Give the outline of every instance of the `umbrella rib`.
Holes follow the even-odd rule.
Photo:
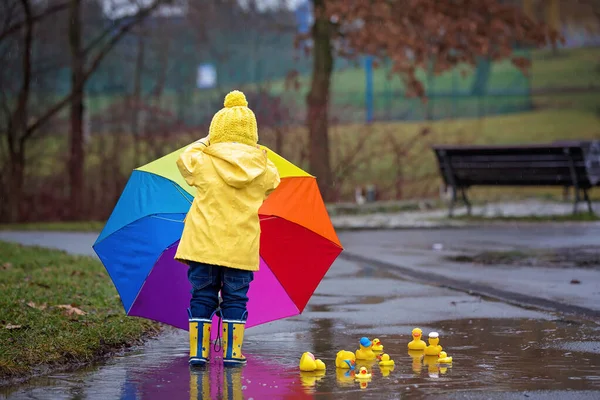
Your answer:
[[[177,240],[165,248],[158,256],[154,262],[151,269],[149,271],[146,275],[142,284],[134,299],[131,304],[130,308],[126,311],[126,315],[129,316],[129,313],[133,307],[144,287],[148,278],[154,269],[157,263],[166,251],[167,251],[174,245],[179,241]]]
[[[190,194],[188,193],[176,183],[171,180],[169,180],[175,187],[179,192],[190,204],[190,205],[193,204],[193,203],[186,194]]]
[[[183,220],[169,218],[167,218],[157,215],[150,215],[149,217],[155,218],[171,222],[177,222],[182,223],[185,221]]]

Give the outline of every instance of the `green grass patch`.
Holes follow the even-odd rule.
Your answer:
[[[7,231],[45,231],[68,232],[100,232],[103,228],[106,222],[98,221],[83,221],[79,222],[59,222],[35,223],[0,224],[0,230]]]
[[[140,342],[146,336],[156,334],[159,329],[159,324],[144,319],[126,316],[115,288],[101,263],[90,257],[68,255],[65,252],[0,242],[0,333],[0,381],[26,377],[51,368],[66,368],[98,360],[114,351],[119,350]]]

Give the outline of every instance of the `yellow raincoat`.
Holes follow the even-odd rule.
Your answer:
[[[266,197],[279,185],[280,179],[276,166],[268,159],[265,150],[245,144],[228,142],[208,144],[206,138],[194,143],[184,150],[177,162],[177,166],[188,184],[196,188],[196,195],[187,215],[182,236],[175,256],[176,260],[186,263],[192,261],[252,271],[257,271],[259,267],[260,226],[258,211]]]

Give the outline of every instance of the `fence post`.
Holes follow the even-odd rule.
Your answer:
[[[373,120],[373,60],[372,56],[365,56],[365,77],[366,81],[365,96],[366,119],[366,123],[371,123]]]

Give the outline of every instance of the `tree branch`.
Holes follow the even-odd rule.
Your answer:
[[[45,9],[42,13],[35,15],[31,16],[32,23],[35,23],[53,14],[63,10],[68,7],[68,2],[63,3],[55,4]],[[14,24],[10,26],[0,33],[0,42],[9,36],[16,33],[20,30],[25,27],[27,23],[27,19]]]
[[[148,16],[162,4],[170,2],[170,0],[155,0],[152,5],[139,11],[135,16],[132,21],[121,26],[116,34],[101,48],[84,75],[84,81],[86,81],[89,77],[97,68],[104,58],[121,39],[125,35],[138,24]]]
[[[122,25],[117,32],[98,52],[84,73],[83,82],[85,83],[95,71],[105,57],[119,41],[122,37],[128,33],[133,27],[139,23],[162,4],[171,0],[155,0],[150,6],[138,12],[129,23]],[[48,110],[30,126],[27,129],[22,140],[27,140],[39,127],[45,123],[70,102],[74,96],[76,90],[72,90],[68,95]]]

